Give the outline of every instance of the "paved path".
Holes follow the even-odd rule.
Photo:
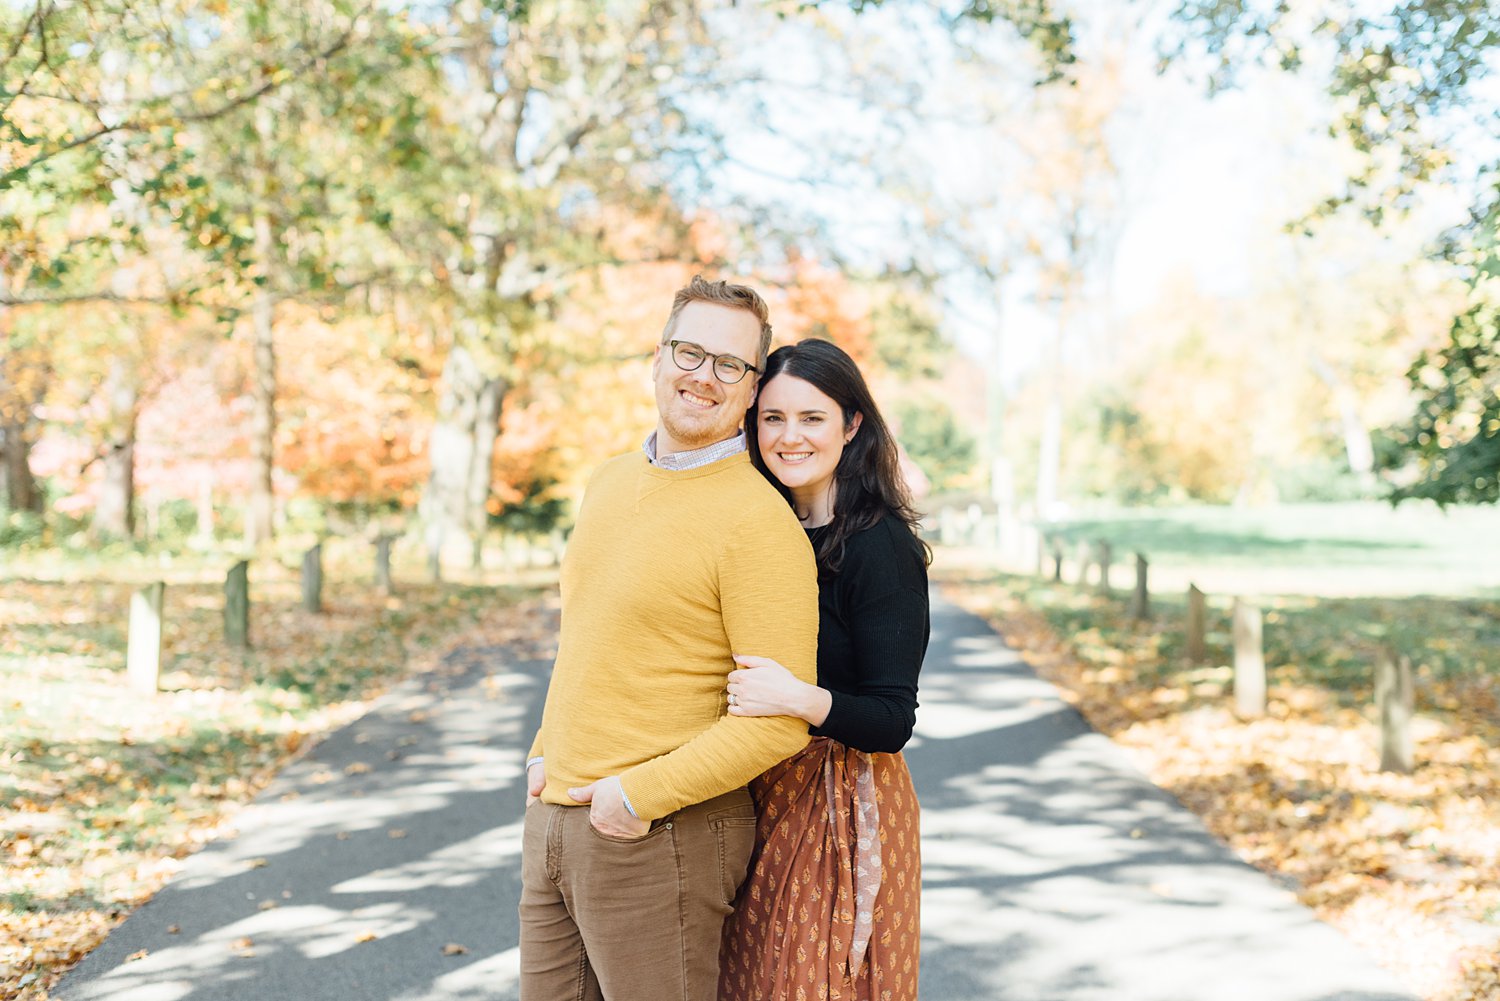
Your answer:
[[[1094,733],[979,620],[941,602],[934,607],[934,640],[924,672],[918,733],[907,753],[923,806],[924,878],[922,1001],[1413,1001],[1391,978],[1262,874],[1241,863],[1209,837],[1194,816],[1148,782],[1110,741]],[[538,718],[548,664],[510,661],[505,648],[463,650],[448,662],[449,672],[405,687],[289,768],[257,803],[239,815],[240,837],[211,846],[189,860],[182,874],[65,978],[53,997],[61,1001],[508,1001],[516,999],[518,866],[524,746]]]

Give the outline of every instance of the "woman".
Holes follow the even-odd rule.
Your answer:
[[[928,639],[927,548],[915,535],[916,516],[900,474],[896,446],[854,361],[830,342],[807,340],[771,353],[758,397],[746,418],[752,460],[789,500],[807,531],[820,569],[818,685],[808,685],[766,657],[740,656],[728,682],[729,713],[742,716],[793,715],[807,720],[814,738],[806,749],[751,782],[757,810],[757,846],[721,943],[720,1001],[788,1001],[804,998],[910,1001],[917,997],[920,873],[918,805],[901,751],[914,727],[918,673]]]

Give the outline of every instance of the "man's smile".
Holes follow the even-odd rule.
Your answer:
[[[685,389],[679,391],[680,397],[691,406],[703,409],[707,409],[718,405],[716,401],[699,396]]]

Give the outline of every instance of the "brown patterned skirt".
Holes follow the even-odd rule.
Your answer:
[[[859,752],[828,738],[814,738],[806,749],[766,772],[749,785],[757,810],[757,838],[749,875],[736,898],[735,911],[725,924],[720,954],[719,1001],[914,1001],[918,986],[920,870],[919,807],[903,755]]]

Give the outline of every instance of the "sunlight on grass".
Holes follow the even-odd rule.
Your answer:
[[[1071,559],[1080,541],[1109,540],[1115,552],[1114,581],[1122,585],[1132,573],[1133,553],[1140,552],[1150,561],[1154,590],[1185,590],[1190,580],[1205,590],[1221,593],[1314,594],[1322,596],[1399,595],[1467,595],[1500,598],[1500,508],[1451,508],[1445,512],[1432,505],[1410,503],[1394,509],[1383,503],[1285,505],[1263,508],[1210,506],[1155,509],[1131,509],[1068,520],[1048,530],[1065,543],[1065,556]]]

